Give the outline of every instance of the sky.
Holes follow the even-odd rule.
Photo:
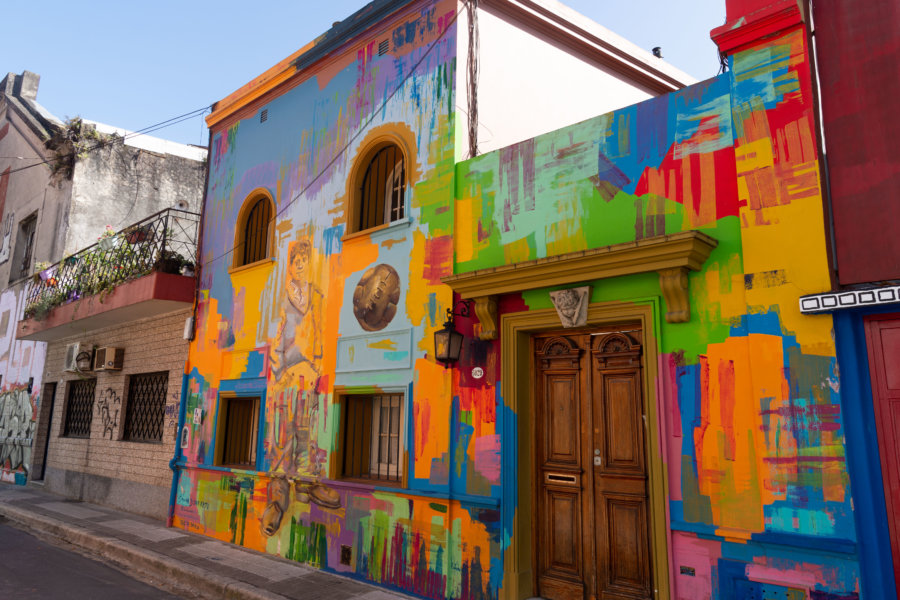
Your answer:
[[[365,0],[301,0],[255,4],[226,0],[157,0],[153,2],[45,0],[38,2],[7,2],[3,12],[5,25],[0,40],[0,74],[29,70],[42,76],[37,101],[60,119],[77,116],[134,131],[207,107],[237,89],[366,4]],[[709,31],[725,22],[725,0],[564,0],[565,4],[643,48],[661,47],[665,60],[700,80],[714,76],[719,68],[716,47],[709,39]],[[183,143],[206,146],[209,135],[199,114],[152,134]]]

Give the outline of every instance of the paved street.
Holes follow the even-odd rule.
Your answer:
[[[116,570],[96,571],[82,567],[82,561],[92,567],[106,568],[75,553],[70,560],[65,548],[70,544],[92,555],[113,558],[116,562],[145,573],[148,581],[164,581],[177,593],[191,598],[247,600],[405,600],[410,596],[377,588],[358,580],[312,568],[306,565],[172,528],[157,520],[86,502],[69,501],[36,487],[25,487],[0,483],[0,599],[33,599],[176,598],[131,580]],[[11,528],[11,524],[58,539],[63,548],[48,546],[56,553],[44,555],[44,549],[25,550],[21,536],[30,537],[27,533]],[[69,580],[70,576],[83,575],[84,581]],[[31,538],[29,543],[46,545],[43,541]],[[119,580],[137,587],[123,588]]]
[[[23,600],[38,599],[42,600],[53,599],[80,600],[163,599],[176,600],[177,597],[131,578],[119,571],[69,550],[48,543],[10,525],[0,516],[0,563],[2,567],[0,574],[0,598]]]

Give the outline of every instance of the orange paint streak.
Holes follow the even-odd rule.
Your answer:
[[[797,454],[791,436],[766,436],[761,410],[763,406],[779,406],[783,403],[787,389],[783,371],[782,339],[778,336],[755,334],[746,337],[736,337],[708,347],[707,364],[701,368],[701,427],[696,430],[694,439],[698,461],[700,491],[710,498],[714,524],[718,526],[720,534],[740,538],[764,529],[763,507],[785,496],[776,491],[770,483],[785,468],[793,468],[790,461],[784,463],[766,458]],[[769,428],[781,426],[777,416],[769,420]]]
[[[428,426],[422,419],[427,415],[429,424],[432,420],[436,423],[448,424],[450,420],[451,403],[450,384],[450,370],[428,359],[418,359],[415,364],[416,378],[414,385],[414,413],[417,419],[415,427],[420,434],[416,440],[415,456],[422,459],[415,462],[415,478],[428,479],[431,473],[431,463],[433,459],[440,459],[450,446],[450,427],[445,425],[431,428],[427,435],[420,435]]]

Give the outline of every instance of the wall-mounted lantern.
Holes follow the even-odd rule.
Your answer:
[[[469,317],[470,313],[471,300],[461,300],[453,307],[459,311],[447,308],[447,318],[442,329],[435,331],[434,336],[436,361],[442,362],[446,368],[459,360],[463,339],[463,335],[455,330],[454,316]]]

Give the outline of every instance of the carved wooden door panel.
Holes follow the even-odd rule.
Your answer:
[[[588,599],[632,600],[652,598],[649,538],[647,481],[641,375],[641,332],[628,327],[628,332],[542,334],[533,338],[535,377],[535,514],[534,518],[536,594],[551,600]]]
[[[585,493],[583,478],[585,472],[583,442],[589,432],[585,427],[585,407],[584,398],[588,392],[586,372],[582,365],[589,340],[588,336],[561,336],[536,337],[534,341],[536,374],[535,415],[536,513],[534,523],[535,538],[536,582],[540,596],[554,600],[584,599],[590,587],[591,542],[584,532],[589,529],[591,520],[589,499]]]
[[[643,404],[642,400],[640,331],[593,336],[592,355],[593,470],[596,550],[597,597],[604,600],[652,599],[649,535],[648,476],[645,450]]]

